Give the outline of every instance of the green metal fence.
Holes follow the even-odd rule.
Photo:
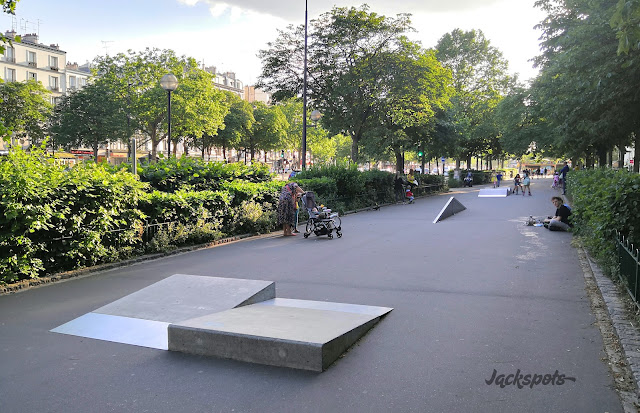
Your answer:
[[[619,233],[616,233],[617,237],[616,241],[617,247],[619,267],[619,276],[624,285],[626,286],[627,290],[633,299],[637,307],[640,309],[640,296],[639,298],[640,288],[639,278],[640,272],[640,257],[639,250]]]

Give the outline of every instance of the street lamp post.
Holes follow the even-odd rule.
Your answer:
[[[178,86],[178,82],[176,77],[170,73],[165,75],[164,75],[160,81],[160,86],[168,92],[168,123],[167,146],[167,158],[170,158],[171,144],[171,92],[176,90]]]
[[[302,142],[301,167],[302,171],[306,169],[306,149],[307,127],[307,25],[308,17],[307,4],[307,0],[305,0],[305,28],[304,49],[304,53],[303,94],[303,119]]]

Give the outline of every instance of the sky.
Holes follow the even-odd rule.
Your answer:
[[[67,62],[85,63],[100,55],[112,55],[129,50],[141,51],[148,47],[174,50],[177,54],[192,57],[206,66],[216,66],[219,72],[236,72],[236,77],[248,85],[255,83],[261,71],[261,64],[256,52],[267,47],[267,43],[276,39],[278,29],[284,29],[290,24],[304,24],[305,0],[228,0],[224,2],[212,0],[112,0],[108,1],[62,0],[53,3],[49,0],[19,0],[15,17],[4,14],[0,16],[0,28],[3,32],[14,28],[19,34],[39,33],[39,43],[59,45],[60,49],[67,52]],[[442,36],[457,28],[464,30],[481,29],[493,46],[500,50],[509,62],[510,73],[519,73],[521,81],[533,78],[537,73],[529,60],[539,54],[539,31],[533,28],[544,18],[544,13],[533,7],[535,0],[368,0],[369,11],[391,17],[399,13],[410,13],[415,32],[408,36],[426,48],[434,47]],[[329,11],[335,6],[341,7],[360,6],[364,2],[348,0],[307,0],[309,20]]]

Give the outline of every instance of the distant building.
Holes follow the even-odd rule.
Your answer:
[[[262,102],[266,104],[271,104],[271,94],[255,87],[256,86],[244,86],[244,100],[245,100],[251,103],[257,101]]]
[[[44,45],[38,42],[38,35],[33,33],[21,36],[21,42],[14,42],[10,45],[5,43],[5,51],[0,62],[0,76],[6,82],[22,82],[28,80],[36,80],[51,92],[50,99],[54,105],[60,97],[77,88],[83,87],[91,74],[87,71],[78,70],[78,65],[69,69],[66,59],[66,52],[61,50],[57,44]],[[17,33],[13,31],[6,31],[5,36],[13,41]]]
[[[232,92],[244,99],[244,89],[242,81],[238,80],[234,72],[227,72],[221,73],[217,72],[217,69],[214,65],[209,67],[205,67],[204,70],[214,75],[214,86],[220,90],[224,90]]]

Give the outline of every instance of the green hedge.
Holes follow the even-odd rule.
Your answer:
[[[82,164],[70,169],[61,166],[46,158],[42,149],[35,149],[30,153],[15,149],[0,160],[0,281],[9,282],[36,277],[42,273],[70,269],[123,258],[133,253],[140,243],[136,232],[145,216],[137,207],[138,201],[145,195],[146,186],[124,171],[113,173],[99,165],[91,164]],[[127,228],[115,234],[107,232],[118,228]]]
[[[615,271],[617,259],[615,248],[615,231],[619,232],[635,245],[640,244],[640,175],[623,170],[597,169],[593,170],[571,171],[567,176],[567,190],[572,202],[572,220],[575,226],[574,231],[583,241],[589,250],[603,266],[608,273]]]
[[[190,189],[198,191],[207,190],[219,190],[221,185],[229,181],[240,180],[257,183],[262,182],[270,182],[274,175],[270,173],[268,165],[258,162],[248,165],[241,163],[233,163],[227,164],[219,162],[206,162],[197,158],[180,157],[161,160],[157,163],[144,165],[138,173],[141,181],[148,182],[153,189],[165,192],[173,192],[183,189]]]

